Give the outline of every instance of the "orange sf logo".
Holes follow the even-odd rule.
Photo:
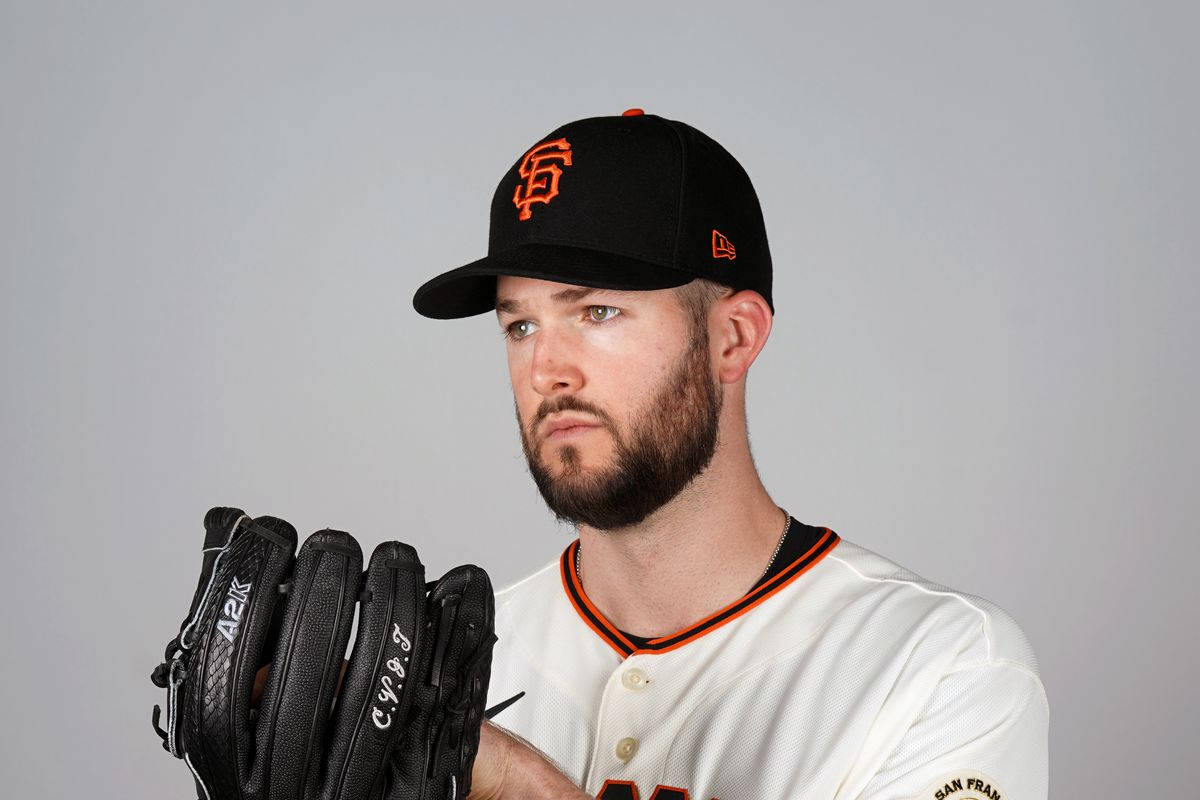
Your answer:
[[[571,166],[572,151],[569,143],[564,138],[539,144],[526,153],[519,168],[519,174],[525,182],[516,186],[512,202],[520,210],[519,220],[529,220],[532,214],[530,206],[535,202],[547,203],[558,194],[558,182],[563,170],[554,161],[560,161],[565,166]]]

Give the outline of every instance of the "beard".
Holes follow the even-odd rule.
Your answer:
[[[717,444],[722,395],[710,372],[708,331],[704,324],[694,326],[691,343],[660,389],[633,413],[627,436],[623,436],[611,416],[593,405],[569,394],[544,401],[526,431],[517,412],[523,449],[533,478],[546,504],[559,520],[605,531],[636,525],[677,496],[711,461]],[[570,409],[594,415],[615,440],[612,462],[600,472],[584,473],[579,449],[571,444],[557,446],[555,456],[561,463],[561,475],[555,476],[541,455],[540,441],[537,446],[530,444],[546,415]]]

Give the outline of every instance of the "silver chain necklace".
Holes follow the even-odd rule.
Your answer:
[[[784,513],[786,521],[783,531],[771,557],[758,580],[767,574],[774,562],[780,550],[790,528],[791,516],[786,510],[779,506],[779,510]],[[581,540],[576,550],[575,565],[575,569],[578,580],[582,583],[581,568],[581,557],[582,543]]]
[[[763,572],[757,580],[761,580],[769,571],[780,550],[790,528],[791,516],[787,511],[779,507],[784,514],[786,520],[783,532],[767,565]]]

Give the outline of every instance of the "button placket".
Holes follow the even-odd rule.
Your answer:
[[[609,742],[616,740],[609,752],[620,764],[628,764],[640,749],[640,741],[636,736],[624,735],[638,728],[637,721],[643,717],[644,694],[652,679],[646,670],[637,665],[638,661],[636,657],[628,660],[614,671],[605,692],[609,699],[607,703],[607,721],[597,727],[602,740],[611,736]]]
[[[649,677],[644,671],[636,667],[632,667],[623,672],[621,678],[622,685],[626,688],[635,691],[640,691],[646,689],[649,682]]]

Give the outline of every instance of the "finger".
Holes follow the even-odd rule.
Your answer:
[[[260,668],[256,674],[253,689],[251,700],[252,707],[257,708],[260,703],[263,690],[270,671],[271,664],[269,663]]]
[[[413,646],[423,622],[425,603],[424,569],[414,548],[400,542],[384,542],[373,551],[362,594],[357,635],[335,715],[326,776],[321,795],[322,800],[361,800],[378,797],[390,751],[405,728],[410,692]]]
[[[299,800],[317,795],[328,716],[351,627],[361,578],[362,554],[358,543],[349,533],[327,529],[312,534],[301,547],[287,595],[271,667],[262,698],[256,733],[257,750],[248,794],[266,800]]]

